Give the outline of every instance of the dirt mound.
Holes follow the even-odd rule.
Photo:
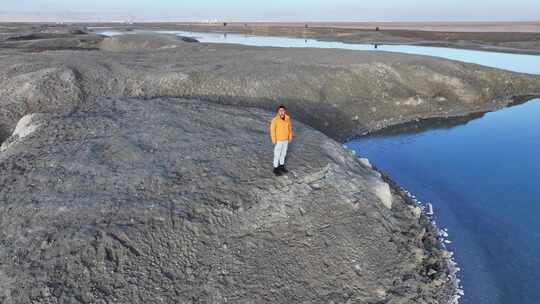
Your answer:
[[[0,113],[0,122],[11,126],[10,132],[19,118],[28,113],[45,111],[47,104],[64,104],[50,109],[64,108],[69,111],[77,100],[91,101],[99,96],[152,98],[164,96],[202,99],[224,104],[243,105],[273,110],[277,102],[286,103],[299,119],[338,140],[389,126],[425,118],[456,116],[496,109],[511,103],[515,95],[540,95],[540,77],[509,72],[435,58],[387,53],[360,52],[337,50],[260,48],[229,45],[213,45],[183,42],[171,35],[144,35],[132,34],[105,39],[101,45],[102,51],[67,51],[45,52],[40,55],[18,54],[0,58],[0,92],[5,93],[0,103],[5,110]],[[52,71],[56,69],[73,71],[73,76],[65,83],[56,76],[45,76],[43,71]],[[21,90],[27,82],[31,84],[29,90]]]
[[[158,34],[127,34],[125,35],[120,35],[106,38],[101,44],[101,50],[113,52],[121,52],[138,51],[142,50],[146,51],[176,48],[183,43],[186,42],[178,36],[165,34],[160,35]],[[194,41],[186,41],[190,43]]]
[[[71,108],[79,104],[84,99],[79,76],[76,71],[68,68],[54,67],[50,67],[27,72],[19,73],[17,75],[5,80],[0,88],[0,95],[3,96],[2,100],[3,108],[1,121],[3,125],[9,126],[7,133],[11,133],[17,121],[23,116],[30,113],[39,112],[62,112]],[[27,66],[22,64],[15,68],[23,71]]]
[[[147,100],[101,99],[67,115],[34,115],[25,117],[17,126],[17,133],[0,151],[0,233],[2,245],[0,252],[0,300],[4,303],[149,303],[158,299],[165,303],[311,303],[348,302],[435,303],[450,282],[435,240],[399,196],[388,194],[393,198],[392,210],[385,207],[378,195],[382,181],[377,174],[320,132],[295,121],[296,139],[290,150],[288,177],[275,178],[271,171],[272,148],[266,133],[272,113],[216,105],[203,102],[169,99]]]
[[[52,30],[48,29],[31,28],[29,33],[23,33],[5,34],[4,39],[0,39],[0,48],[20,49],[33,52],[39,52],[59,50],[94,50],[98,49],[103,37],[95,34],[88,34],[80,29],[72,28],[65,28]]]
[[[228,45],[213,45],[183,42],[173,35],[147,35],[131,34],[105,39],[101,44],[102,51],[70,52],[66,51],[46,52],[41,56],[18,54],[0,58],[0,90],[5,98],[0,101],[5,110],[0,113],[0,120],[13,128],[16,121],[29,112],[44,110],[43,104],[63,103],[66,110],[71,108],[73,96],[79,96],[88,101],[101,96],[153,98],[162,96],[197,98],[222,103],[273,109],[278,101],[285,103],[303,121],[337,139],[341,139],[388,126],[425,118],[456,116],[495,109],[510,104],[515,95],[540,95],[540,80],[539,76],[523,75],[478,66],[434,58],[386,53],[361,52],[338,50],[261,48]],[[55,77],[43,77],[42,70],[58,69],[70,70],[76,75],[74,83],[67,83],[65,92]],[[19,90],[27,81],[33,83],[30,90]],[[81,94],[73,93],[73,86],[80,88]]]
[[[81,35],[86,35],[89,33],[82,28],[65,26],[66,27],[49,27],[45,26],[40,28],[32,28],[30,33],[17,34],[12,36],[7,39],[9,41],[20,41],[39,40],[43,39],[66,38],[70,38],[74,36]]]

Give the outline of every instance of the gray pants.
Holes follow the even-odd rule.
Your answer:
[[[284,141],[279,141],[275,144],[274,151],[274,157],[273,164],[274,168],[276,168],[280,165],[284,165],[288,146],[288,141],[286,140]]]

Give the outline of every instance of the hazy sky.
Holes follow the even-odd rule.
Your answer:
[[[375,0],[370,1],[354,0],[269,0],[265,1],[249,0],[154,0],[150,1],[134,0],[1,0],[0,13],[4,15],[27,13],[39,13],[43,15],[62,16],[66,18],[83,15],[96,17],[100,15],[124,17],[131,16],[132,19],[165,18],[176,18],[180,20],[190,20],[211,19],[247,21],[358,21],[467,21],[471,20],[480,21],[528,21],[540,19],[540,0]]]

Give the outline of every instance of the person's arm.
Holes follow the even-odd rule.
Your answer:
[[[277,127],[275,122],[274,119],[272,119],[270,127],[270,135],[272,143],[273,144],[275,145],[277,141],[276,138],[277,138],[276,133],[276,127]]]
[[[289,124],[288,122],[289,132],[288,141],[291,142],[292,140],[293,134],[292,125],[292,121],[289,117]]]

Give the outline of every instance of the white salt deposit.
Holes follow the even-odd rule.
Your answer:
[[[38,125],[34,124],[32,124],[32,119],[34,115],[35,114],[30,114],[21,118],[17,124],[12,136],[16,135],[21,139],[29,135],[37,130]]]
[[[359,158],[360,163],[361,163],[365,166],[371,168],[372,168],[372,166],[369,161],[369,159],[365,158]]]
[[[0,152],[4,152],[6,150],[14,143],[20,140],[36,131],[39,125],[32,122],[33,118],[34,118],[34,114],[28,114],[20,119],[16,126],[15,130],[10,138],[4,142],[0,148]]]
[[[429,202],[427,205],[428,210],[427,213],[428,215],[432,215],[434,214],[433,207]]]
[[[447,238],[449,236],[447,232],[444,230],[440,230],[440,232],[439,232],[442,237]]]
[[[453,283],[456,293],[452,296],[454,297],[450,300],[450,304],[459,304],[460,300],[464,295],[463,287],[461,286],[461,282],[457,275],[461,270],[457,265],[454,259],[454,253],[446,249],[446,244],[450,244],[449,236],[447,228],[438,229],[436,221],[431,220],[431,224],[437,229],[439,233],[441,244],[444,249],[447,253],[448,261],[447,266],[450,272],[448,276]],[[402,189],[407,196],[417,204],[424,214],[428,216],[433,216],[433,206],[429,203],[424,204],[416,198],[413,194],[406,190]]]
[[[383,205],[389,209],[393,208],[392,207],[392,200],[393,200],[391,191],[389,185],[381,180],[378,180],[373,186],[373,193],[379,198]]]

